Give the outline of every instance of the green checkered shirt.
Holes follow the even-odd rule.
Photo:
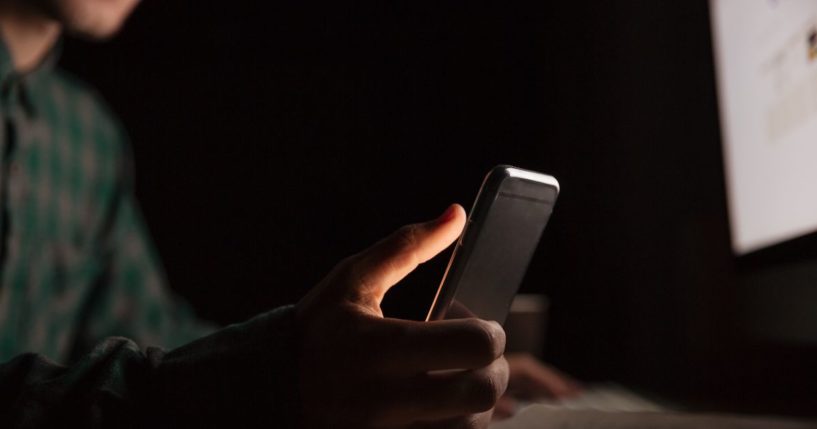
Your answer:
[[[90,89],[53,67],[55,54],[34,71],[21,76],[14,71],[7,49],[0,43],[0,268],[0,427],[142,427],[210,426],[241,427],[261,423],[289,428],[297,417],[296,354],[292,307],[283,307],[215,332],[211,325],[197,321],[189,308],[169,293],[133,195],[129,153],[123,135],[115,120]]]
[[[171,348],[210,332],[212,328],[197,322],[188,308],[167,292],[160,267],[133,196],[129,156],[122,132],[114,119],[93,92],[73,78],[52,67],[56,55],[51,55],[40,68],[23,76],[15,73],[6,48],[0,48],[0,189],[0,363],[21,352],[36,352],[60,362],[68,362],[89,350],[91,346],[107,336],[119,335],[131,338],[141,345],[159,345]]]

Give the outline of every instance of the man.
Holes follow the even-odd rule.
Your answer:
[[[190,310],[167,292],[132,193],[127,148],[116,122],[91,91],[53,67],[57,41],[63,32],[102,40],[116,33],[138,0],[2,0],[0,4],[0,113],[3,119],[0,173],[0,363],[0,426],[40,427],[62,425],[107,426],[246,425],[330,427],[483,427],[490,418],[491,411],[508,384],[508,363],[503,356],[504,332],[498,324],[473,318],[427,323],[384,319],[379,306],[385,292],[415,268],[447,247],[461,232],[466,218],[461,206],[450,206],[437,220],[408,226],[340,264],[296,306],[278,308],[246,322],[219,330],[195,320]],[[522,376],[542,375],[541,367],[523,365]],[[559,379],[551,384],[571,391],[571,384]]]

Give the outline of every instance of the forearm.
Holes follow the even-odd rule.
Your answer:
[[[150,383],[156,416],[170,425],[196,423],[208,426],[236,427],[259,426],[287,428],[294,426],[300,406],[297,383],[297,364],[293,308],[284,307],[258,316],[244,323],[229,326],[213,334],[167,353],[150,353],[152,371]]]
[[[241,427],[273,423],[278,427],[292,427],[298,410],[297,389],[294,377],[295,354],[291,308],[285,307],[264,314],[242,324],[233,325],[204,338],[166,353],[154,347],[143,352],[133,341],[119,337],[106,339],[74,365],[67,368],[36,354],[24,354],[0,365],[0,427],[41,427],[64,426],[91,427],[163,427],[224,424]]]

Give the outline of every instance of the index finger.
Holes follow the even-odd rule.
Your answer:
[[[503,354],[506,341],[504,329],[496,322],[473,318],[464,319],[421,322],[387,319],[381,321],[384,330],[379,348],[380,362],[380,369],[387,372],[409,374],[440,370],[459,369],[475,369],[484,367],[490,364]]]

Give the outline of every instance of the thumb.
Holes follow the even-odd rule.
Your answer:
[[[453,204],[438,218],[428,222],[404,226],[374,245],[357,255],[355,269],[358,281],[348,286],[353,289],[351,296],[363,298],[366,303],[374,302],[379,306],[388,290],[415,269],[418,265],[427,261],[445,249],[458,238],[464,227],[466,216],[463,208],[457,204]]]

